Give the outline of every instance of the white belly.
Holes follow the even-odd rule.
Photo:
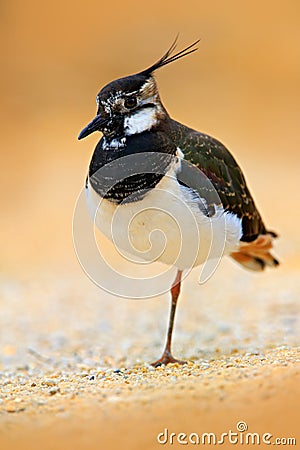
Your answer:
[[[236,249],[242,233],[241,220],[231,213],[225,213],[221,207],[216,209],[216,214],[210,218],[203,214],[191,190],[179,184],[174,174],[170,173],[161,180],[154,189],[150,190],[141,201],[116,205],[109,201],[101,198],[88,183],[87,190],[87,202],[90,214],[95,220],[96,226],[113,242],[119,251],[134,261],[141,261],[150,262],[159,261],[169,265],[173,265],[182,270],[198,265],[209,259],[218,258]]]

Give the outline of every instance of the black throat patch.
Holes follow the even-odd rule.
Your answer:
[[[101,139],[95,149],[89,168],[89,178],[92,188],[103,198],[107,199],[116,204],[133,202],[141,200],[148,192],[156,186],[167,172],[175,158],[176,150],[175,144],[168,138],[166,134],[156,129],[138,134],[122,138],[118,141],[114,140]]]

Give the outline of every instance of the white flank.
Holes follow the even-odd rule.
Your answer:
[[[87,189],[87,204],[93,218],[100,202],[101,202],[96,216],[96,225],[119,249],[123,250],[137,259],[141,259],[145,261],[158,261],[175,266],[181,270],[202,264],[208,259],[217,259],[237,249],[242,233],[241,220],[234,214],[224,212],[223,207],[216,207],[216,213],[211,218],[204,215],[199,206],[199,201],[192,190],[179,184],[175,175],[175,170],[179,168],[175,165],[169,172],[142,200],[118,206],[107,200],[103,200],[93,189],[89,182]]]

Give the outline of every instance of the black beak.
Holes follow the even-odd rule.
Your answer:
[[[101,131],[103,127],[107,124],[108,120],[102,117],[100,116],[102,115],[97,115],[80,133],[78,137],[78,140],[80,140],[86,137],[95,131]]]

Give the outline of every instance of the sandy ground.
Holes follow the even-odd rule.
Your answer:
[[[218,440],[223,432],[241,430],[237,438],[248,432],[260,434],[260,440],[265,433],[271,433],[271,444],[278,438],[294,438],[299,441],[299,418],[296,414],[299,403],[299,365],[294,364],[299,356],[294,350],[285,349],[255,355],[233,356],[194,363],[182,368],[173,367],[150,371],[148,367],[135,367],[118,372],[94,370],[90,372],[85,370],[70,372],[46,371],[46,378],[31,372],[27,381],[28,373],[23,370],[18,373],[23,379],[21,389],[15,390],[16,398],[5,405],[6,414],[2,420],[5,427],[1,437],[2,448],[10,448],[14,445],[18,448],[79,448],[124,448],[129,449],[158,448],[157,436],[167,428],[170,442],[170,433],[214,433]],[[240,428],[239,422],[245,423],[249,429],[244,434]],[[181,447],[174,438],[175,447]]]
[[[40,274],[39,281],[25,279],[17,284],[14,280],[6,280],[3,284],[1,311],[2,348],[0,402],[1,448],[50,449],[118,448],[135,449],[160,447],[156,437],[167,428],[169,433],[176,433],[174,447],[183,445],[175,442],[179,433],[198,433],[213,432],[220,439],[221,434],[230,431],[237,432],[237,423],[244,421],[250,433],[271,433],[273,438],[297,438],[299,443],[300,355],[296,346],[299,341],[299,306],[298,302],[299,282],[294,274],[282,268],[259,275],[248,274],[229,261],[224,261],[219,270],[209,282],[197,288],[197,270],[193,271],[185,281],[178,313],[174,350],[176,356],[189,359],[188,365],[154,369],[148,364],[160,355],[164,337],[168,308],[168,295],[146,301],[118,299],[104,293],[83,276],[59,276],[62,281]],[[215,289],[219,283],[223,283],[223,289]]]
[[[224,433],[237,430],[237,422],[246,422],[249,432],[271,433],[273,438],[296,438],[299,449],[300,388],[299,379],[300,296],[299,181],[299,105],[300,101],[299,2],[292,0],[281,2],[253,0],[249,2],[192,0],[188,2],[152,0],[152,4],[138,2],[52,1],[45,6],[33,0],[2,2],[0,16],[1,52],[4,70],[0,72],[1,165],[0,352],[0,450],[150,449],[161,447],[156,437],[166,429],[176,434],[172,448],[185,446],[176,442],[179,433]],[[199,52],[157,73],[157,79],[164,104],[174,118],[220,139],[233,153],[243,168],[251,190],[268,226],[280,234],[273,251],[281,262],[280,268],[252,275],[227,259],[208,283],[199,286],[197,268],[185,279],[179,304],[174,337],[174,355],[189,360],[188,366],[151,369],[149,363],[160,356],[165,336],[169,305],[168,294],[142,301],[117,298],[102,291],[87,278],[76,260],[72,240],[72,216],[76,199],[84,184],[89,159],[99,135],[77,142],[75,137],[95,113],[95,94],[109,81],[149,66],[167,49],[178,30],[180,34],[180,49],[201,37]],[[239,444],[221,443],[222,448],[245,447],[241,441],[246,432],[240,431]]]

